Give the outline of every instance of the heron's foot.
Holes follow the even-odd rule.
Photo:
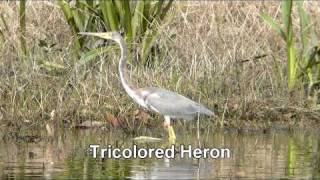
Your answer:
[[[169,145],[176,144],[176,139],[172,138],[169,138]]]
[[[169,141],[170,144],[175,144],[176,138],[176,136],[174,130],[172,126],[168,126]]]

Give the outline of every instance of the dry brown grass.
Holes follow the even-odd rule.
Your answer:
[[[260,12],[267,12],[275,17],[279,17],[280,4],[276,2],[201,2],[188,1],[176,3],[172,10],[173,21],[161,35],[158,43],[162,53],[154,59],[155,65],[144,68],[136,66],[129,66],[129,73],[134,83],[143,86],[157,86],[176,91],[211,107],[218,107],[219,117],[215,119],[215,124],[232,124],[232,120],[257,118],[265,121],[268,116],[266,109],[275,109],[274,113],[278,113],[277,107],[297,107],[304,109],[304,98],[303,89],[298,87],[295,93],[290,95],[286,89],[285,68],[285,46],[275,32],[261,21]],[[19,61],[19,52],[17,2],[0,2],[1,12],[9,25],[9,31],[3,30],[2,21],[0,26],[4,33],[5,40],[0,43],[1,60],[0,85],[1,92],[0,101],[2,121],[9,122],[22,127],[30,127],[43,125],[44,120],[49,120],[51,112],[55,109],[59,123],[66,122],[75,124],[82,120],[95,119],[102,120],[108,111],[120,116],[129,123],[133,116],[133,111],[138,108],[125,93],[120,84],[117,70],[118,60],[118,54],[112,52],[114,56],[108,55],[107,61],[97,61],[86,70],[80,69],[80,74],[85,74],[83,78],[74,79],[73,68],[78,59],[72,52],[72,38],[67,25],[54,1],[27,1],[27,39],[30,54],[26,62]],[[39,64],[43,60],[57,63],[69,68],[65,73],[54,73],[43,70]],[[309,2],[304,5],[312,12],[315,27],[319,26],[318,18],[319,11],[315,5],[319,2]],[[38,45],[40,40],[57,44],[52,50],[46,51]],[[277,121],[287,114],[279,114]]]

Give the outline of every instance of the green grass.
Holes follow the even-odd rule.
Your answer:
[[[282,16],[283,26],[282,28],[278,22],[274,19],[265,13],[262,13],[261,16],[266,23],[270,24],[273,29],[277,31],[286,44],[287,70],[287,79],[289,91],[295,89],[296,82],[299,78],[303,82],[308,84],[306,92],[308,97],[314,95],[318,97],[317,93],[315,93],[313,88],[314,84],[319,82],[319,73],[320,69],[318,58],[319,60],[318,45],[318,41],[317,36],[313,28],[309,15],[303,6],[303,2],[295,2],[291,0],[287,0],[282,2]],[[296,5],[299,19],[299,31],[293,27],[293,21],[294,5]],[[300,36],[295,36],[298,32]],[[298,41],[298,45],[294,43]],[[304,81],[307,79],[307,82]]]

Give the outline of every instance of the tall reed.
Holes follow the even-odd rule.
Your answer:
[[[290,90],[295,86],[296,80],[297,63],[296,60],[296,50],[294,44],[293,37],[292,16],[291,17],[293,1],[291,0],[286,0],[282,2],[282,20],[284,24],[284,27],[281,27],[273,18],[268,15],[264,13],[262,13],[262,17],[267,23],[271,25],[271,27],[275,29],[283,39],[286,43],[287,59],[287,69],[288,87]]]
[[[20,31],[20,41],[22,53],[25,55],[27,54],[26,36],[26,0],[22,0],[20,1],[19,14]]]

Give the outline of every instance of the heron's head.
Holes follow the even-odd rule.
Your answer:
[[[115,31],[113,32],[101,32],[97,33],[89,32],[82,32],[78,34],[83,35],[85,35],[99,37],[99,38],[113,40],[119,42],[122,38],[120,34],[121,33],[119,33]]]

